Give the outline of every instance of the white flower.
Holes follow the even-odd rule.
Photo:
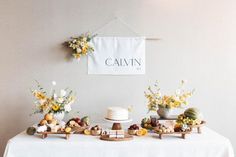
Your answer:
[[[44,104],[46,101],[46,99],[41,99],[43,100],[39,100],[40,104]]]
[[[177,94],[175,95],[180,95],[181,94],[181,90],[179,89],[177,89],[175,93]]]
[[[54,100],[55,99],[57,98],[57,94],[55,92],[53,95]]]
[[[61,97],[60,96],[57,100],[58,103],[63,103],[64,99]]]
[[[74,103],[74,100],[70,101],[67,105],[70,105]]]
[[[60,121],[59,124],[60,128],[65,128],[66,123],[64,121]]]
[[[45,132],[47,129],[46,125],[42,125],[44,126],[40,126],[37,128],[37,132]]]
[[[60,91],[60,96],[63,97],[66,95],[66,91],[63,89],[61,90]]]
[[[56,85],[56,81],[52,81],[52,85],[55,86]]]
[[[70,112],[72,110],[70,105],[68,104],[64,106],[64,110],[67,112]]]
[[[80,48],[77,48],[76,50],[79,54],[82,50]]]

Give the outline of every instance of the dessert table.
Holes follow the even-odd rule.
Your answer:
[[[135,136],[133,140],[129,141],[124,141],[116,142],[106,141],[100,140],[98,136],[82,135],[73,135],[66,141],[63,136],[52,135],[45,139],[41,139],[38,135],[30,136],[23,132],[17,135],[8,141],[7,145],[5,150],[4,157],[63,157],[67,156],[74,157],[139,157],[234,157],[234,154],[232,146],[229,140],[221,135],[210,129],[206,127],[202,127],[202,134],[193,133],[186,136],[186,139],[183,139],[177,136],[164,136],[163,139],[159,139],[157,134],[150,133],[146,136],[139,137]]]

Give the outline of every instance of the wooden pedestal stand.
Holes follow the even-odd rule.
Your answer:
[[[201,127],[205,125],[206,123],[206,121],[202,121],[201,124],[197,125],[194,125],[190,126],[191,130],[191,131],[196,128],[197,128],[197,133],[199,133],[200,135],[201,131]]]
[[[121,121],[116,120],[112,120],[105,118],[105,120],[111,123],[113,123],[112,128],[112,130],[122,130],[122,125],[120,124],[124,123],[127,123],[132,121],[132,119],[124,120],[119,120]]]
[[[181,136],[181,138],[185,139],[186,135],[186,134],[190,134],[190,131],[186,132],[179,132],[165,133],[156,133],[158,134],[160,139],[162,139],[163,135],[169,135],[176,134],[180,134]]]
[[[113,123],[112,128],[112,130],[122,130],[122,128],[121,123]]]
[[[49,134],[50,136],[50,134],[63,135],[61,134],[65,135],[65,139],[69,139],[71,133],[59,132],[38,132],[38,134],[40,134],[42,138],[43,139],[47,138]]]

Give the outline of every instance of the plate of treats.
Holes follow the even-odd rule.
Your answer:
[[[44,116],[44,119],[41,120],[37,126],[33,126],[28,128],[25,132],[29,135],[33,135],[36,133],[42,136],[43,139],[47,137],[51,134],[65,135],[65,138],[68,139],[70,135],[70,134],[79,133],[83,133],[84,130],[89,127],[89,119],[87,116],[80,119],[79,117],[74,118],[70,119],[66,124],[64,121],[60,121],[56,119],[55,119],[53,115],[49,113]]]
[[[158,119],[155,117],[149,116],[151,117],[146,117],[142,119],[141,123],[141,127],[149,130],[153,130],[156,126],[157,128],[157,126],[159,123]]]
[[[43,117],[45,118],[41,120],[37,126],[33,126],[28,128],[26,131],[27,134],[30,135],[34,135],[36,133],[42,136],[43,139],[47,137],[48,137],[49,134],[54,134],[63,135],[61,134],[65,135],[65,138],[68,139],[70,134],[74,133],[73,132],[71,128],[65,125],[67,124],[63,121],[58,121],[57,118],[56,120],[52,114],[47,114]]]
[[[88,129],[90,124],[90,120],[88,116],[86,116],[82,118],[78,117],[72,118],[66,123],[66,126],[70,127],[74,133],[75,134],[82,134],[86,128],[87,129]]]
[[[154,132],[159,135],[159,138],[162,139],[163,135],[167,135],[180,134],[181,136],[181,138],[185,139],[186,134],[190,134],[191,132],[191,128],[187,125],[176,123],[176,124],[172,121],[168,121],[164,123],[165,124],[160,123],[154,128]]]

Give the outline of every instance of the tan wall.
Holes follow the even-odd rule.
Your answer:
[[[47,87],[55,79],[60,87],[70,87],[76,91],[80,101],[73,107],[79,110],[81,114],[90,115],[94,121],[101,121],[106,107],[113,105],[135,105],[133,116],[137,122],[146,114],[145,101],[143,93],[146,87],[157,79],[167,93],[176,88],[179,80],[184,79],[189,80],[189,86],[197,88],[195,95],[191,100],[191,104],[200,108],[204,113],[210,127],[229,138],[236,147],[236,127],[233,123],[235,116],[236,70],[236,0],[128,0],[29,0],[0,0],[0,129],[0,153],[4,150],[7,140],[39,120],[39,116],[29,117],[34,102],[28,89],[34,85],[34,78]],[[87,62],[86,57],[79,62],[65,60],[68,52],[62,47],[61,43],[71,36],[90,30],[94,30],[110,20],[115,14],[131,25],[136,31],[143,35],[162,38],[156,42],[148,42],[146,50],[146,75],[138,76],[115,76],[87,75]],[[124,30],[113,30],[123,36],[129,34]]]

